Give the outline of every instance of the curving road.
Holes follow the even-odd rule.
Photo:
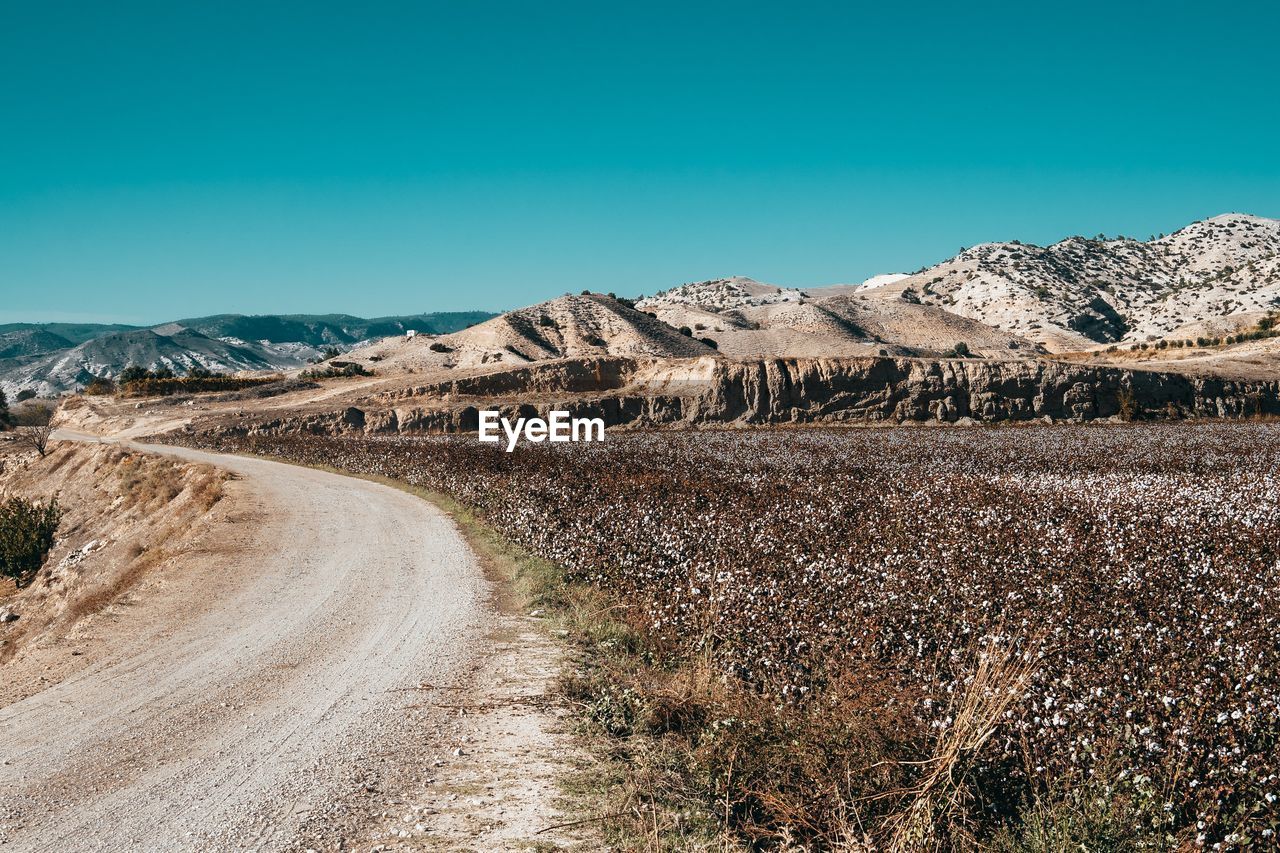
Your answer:
[[[275,462],[166,447],[142,448],[233,470],[243,481],[235,486],[262,514],[203,571],[227,572],[241,578],[164,619],[151,620],[92,665],[35,695],[0,710],[0,850],[67,851],[336,849],[381,801],[391,772],[412,780],[441,751],[406,707],[422,698],[415,685],[459,679],[485,633],[488,591],[477,561],[449,519],[424,501],[386,486]]]

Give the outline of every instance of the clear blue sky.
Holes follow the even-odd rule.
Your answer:
[[[1280,65],[1275,56],[1280,17],[1271,3],[851,3],[303,2],[0,2],[0,321],[73,318],[147,322],[218,312],[345,312],[365,315],[517,306],[582,288],[631,294],[733,273],[794,286],[855,281],[879,272],[914,269],[990,238],[1048,242],[1076,232],[1147,235],[1228,210],[1280,217]]]

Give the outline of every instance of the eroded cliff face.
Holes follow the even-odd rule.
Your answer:
[[[846,358],[838,359],[774,359],[745,362],[710,359],[689,360],[681,370],[669,363],[639,363],[626,359],[604,359],[527,368],[415,388],[374,398],[364,407],[231,427],[235,432],[392,433],[475,431],[480,409],[498,409],[507,417],[544,415],[551,410],[566,410],[576,416],[602,417],[609,427],[640,427],[867,422],[1002,422],[1041,419],[1084,421],[1102,418],[1235,418],[1280,414],[1280,380],[1238,381],[1046,361],[930,360],[898,358]]]
[[[1280,413],[1280,382],[1241,382],[1209,378],[1199,379],[1177,374],[1094,367],[1045,361],[929,360],[876,358],[860,359],[773,360],[740,364],[726,363],[705,402],[716,419],[757,423],[826,420],[954,421],[966,417],[981,421],[1016,421],[1043,418],[1086,420],[1126,414],[1142,417],[1232,417]]]

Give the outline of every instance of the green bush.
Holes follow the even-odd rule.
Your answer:
[[[54,543],[54,536],[62,518],[62,511],[55,497],[43,504],[18,497],[11,497],[0,504],[0,575],[13,578],[19,587],[28,584],[44,562]]]

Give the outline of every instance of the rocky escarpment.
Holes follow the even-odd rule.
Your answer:
[[[1013,422],[1043,419],[1082,421],[1110,418],[1240,418],[1280,414],[1280,381],[1241,381],[1047,361],[928,360],[891,358],[852,358],[844,359],[778,359],[743,362],[710,359],[685,361],[683,371],[666,364],[660,370],[627,360],[522,368],[517,383],[507,371],[373,398],[365,405],[340,411],[257,421],[248,417],[218,429],[240,434],[305,433],[431,433],[475,430],[480,409],[499,409],[507,416],[545,415],[549,410],[566,410],[577,416],[602,417],[610,427],[791,424],[849,422]]]
[[[966,417],[982,421],[1020,421],[1046,417],[1079,421],[1111,417],[1242,417],[1260,414],[1280,414],[1280,382],[1248,382],[1043,361],[924,360],[922,359],[777,360],[725,365],[722,374],[701,403],[714,419],[752,423],[804,422],[828,420],[953,421]]]

